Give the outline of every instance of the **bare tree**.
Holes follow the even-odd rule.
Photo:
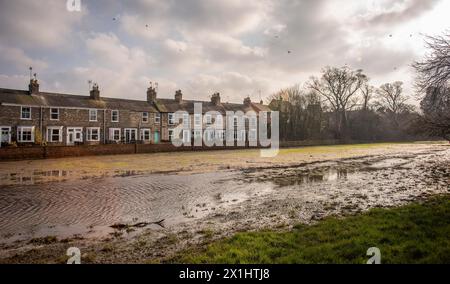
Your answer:
[[[382,85],[377,89],[377,93],[379,97],[381,105],[388,111],[394,115],[394,117],[406,109],[407,105],[406,106],[407,97],[403,95],[403,87],[402,89],[403,82],[397,81],[393,83],[387,83]]]
[[[362,85],[361,89],[362,99],[363,100],[362,105],[362,110],[366,111],[370,109],[370,103],[373,97],[375,88],[372,86],[367,82],[366,82]]]
[[[326,67],[322,72],[321,78],[317,78],[313,77],[308,85],[312,89],[324,97],[326,102],[329,103],[336,116],[336,138],[343,138],[346,136],[347,128],[347,111],[351,110],[357,105],[358,101],[357,95],[362,85],[368,81],[368,78],[362,72],[362,70],[353,71],[347,67],[338,68],[334,67]]]
[[[450,31],[447,31],[445,35],[432,37],[428,36],[425,43],[430,52],[422,62],[417,62],[413,65],[418,73],[417,83],[420,93],[425,93],[421,103],[421,108],[423,113],[420,126],[424,132],[434,135],[440,136],[450,141],[450,88],[449,84],[450,78]]]
[[[430,87],[435,87],[446,86],[450,78],[450,31],[448,31],[443,36],[426,36],[425,45],[430,51],[423,61],[414,63],[413,66],[416,70],[418,75],[417,82],[417,86],[419,87],[419,91],[423,93]]]

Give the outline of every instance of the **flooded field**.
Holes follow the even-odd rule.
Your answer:
[[[0,208],[0,259],[10,257],[33,246],[33,241],[53,236],[58,240],[67,240],[62,243],[52,242],[60,251],[67,241],[78,241],[77,245],[96,252],[98,262],[138,262],[145,258],[163,257],[192,243],[202,241],[204,237],[219,238],[240,231],[263,229],[287,228],[299,223],[311,223],[330,215],[354,214],[375,207],[391,207],[426,198],[432,195],[450,193],[450,148],[446,145],[428,145],[385,153],[367,151],[366,155],[337,158],[332,155],[330,159],[254,167],[249,162],[246,167],[212,172],[175,174],[151,174],[140,169],[120,171],[112,171],[110,175],[89,178],[71,179],[71,169],[35,172],[30,176],[7,173],[1,174]],[[96,251],[101,249],[97,244],[114,243],[114,254]],[[138,250],[135,244],[144,240],[146,249]],[[131,226],[138,223],[151,223],[164,220],[158,224]]]

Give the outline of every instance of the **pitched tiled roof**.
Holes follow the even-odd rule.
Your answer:
[[[128,100],[112,98],[103,98],[96,100],[91,99],[90,96],[84,96],[43,92],[36,94],[30,95],[28,91],[4,89],[0,89],[0,103],[5,104],[11,104],[32,106],[53,107],[82,108],[111,109],[123,109],[137,111],[157,112],[157,109],[152,104],[145,101]]]
[[[0,89],[0,104],[7,104],[34,106],[52,107],[110,109],[123,109],[135,111],[142,111],[172,113],[181,110],[186,111],[193,114],[195,103],[202,103],[202,112],[216,111],[224,114],[228,111],[241,111],[245,113],[249,111],[270,111],[269,107],[256,103],[251,103],[250,105],[230,103],[223,103],[216,105],[210,102],[191,100],[183,100],[179,103],[173,99],[157,99],[154,104],[144,101],[131,100],[101,97],[99,100],[94,100],[87,96],[42,92],[38,94],[30,95],[28,91],[7,89]]]

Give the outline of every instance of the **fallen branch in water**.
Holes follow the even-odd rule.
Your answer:
[[[132,228],[143,228],[150,225],[157,225],[165,229],[164,224],[165,219],[163,219],[155,222],[142,222],[131,225],[129,224],[122,224],[118,223],[111,226],[110,227],[117,230],[122,230]]]

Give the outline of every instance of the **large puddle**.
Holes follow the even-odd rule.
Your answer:
[[[106,177],[74,180],[64,180],[70,173],[62,171],[35,172],[30,175],[15,174],[1,177],[4,183],[15,182],[15,185],[1,186],[0,191],[0,244],[17,240],[51,236],[66,238],[75,236],[100,237],[113,233],[112,225],[164,220],[164,227],[174,227],[194,221],[211,222],[215,224],[230,222],[231,226],[238,223],[248,224],[260,222],[262,227],[273,225],[273,220],[291,219],[295,222],[310,220],[315,215],[331,214],[346,208],[362,210],[375,206],[388,206],[416,198],[427,192],[431,194],[450,191],[447,168],[438,169],[445,174],[435,185],[429,186],[430,181],[424,179],[422,163],[433,164],[440,155],[431,154],[427,157],[380,157],[373,159],[354,159],[283,168],[258,169],[240,172],[221,172],[189,175],[161,174],[146,175],[136,171],[123,171],[115,173],[115,177]],[[52,176],[57,182],[40,183],[41,178]]]
[[[62,237],[68,237],[78,234],[96,236],[112,231],[109,226],[119,223],[152,222],[165,219],[164,224],[170,226],[209,214],[218,208],[224,208],[251,198],[256,195],[268,194],[272,189],[271,185],[252,184],[244,183],[236,179],[237,173],[220,173],[189,175],[163,175],[133,176],[133,172],[120,177],[103,178],[84,180],[60,182],[54,183],[7,186],[0,189],[0,236],[4,239],[14,239],[31,236],[36,237],[55,235]]]

